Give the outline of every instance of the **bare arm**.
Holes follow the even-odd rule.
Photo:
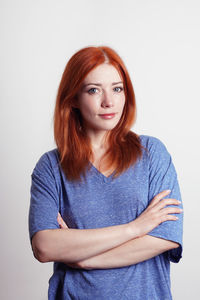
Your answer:
[[[81,261],[76,264],[72,264],[69,266],[76,268],[81,268],[90,270],[91,269],[101,269],[118,268],[127,266],[139,263],[152,258],[168,250],[179,247],[177,243],[163,239],[147,235],[145,236],[131,240],[117,247],[99,255],[90,258],[83,261]]]
[[[69,229],[69,228],[62,230],[58,229],[48,230],[43,230],[36,233],[33,237],[32,241],[32,245],[35,257],[41,262],[46,262],[55,261],[63,262],[67,263],[80,261],[99,254],[117,246],[133,238],[134,238],[134,234],[130,230],[127,223],[122,225],[112,226],[104,228],[92,229]]]
[[[136,238],[141,237],[145,235],[161,223],[168,220],[176,221],[175,215],[169,215],[172,213],[181,213],[178,207],[164,207],[171,204],[176,205],[180,203],[175,199],[161,199],[169,193],[169,191],[164,191],[156,195],[145,211],[135,220],[127,224],[119,225],[96,229],[72,229],[66,228],[62,230],[60,229],[38,231],[33,237],[32,243],[34,254],[37,259],[42,262],[57,261],[67,263],[72,263],[79,262],[98,255]]]

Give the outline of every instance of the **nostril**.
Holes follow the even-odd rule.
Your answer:
[[[102,107],[109,107],[113,106],[113,103],[111,102],[105,102],[107,103],[103,102],[102,105]]]

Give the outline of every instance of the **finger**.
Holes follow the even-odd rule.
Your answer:
[[[177,221],[179,218],[176,216],[168,214],[169,215],[163,215],[161,219],[161,223],[167,221]]]
[[[58,224],[60,221],[60,214],[58,213],[57,218]]]
[[[61,224],[62,228],[68,228],[68,227],[64,221],[62,220]]]
[[[61,216],[59,212],[58,211],[57,220],[60,225],[61,221]]]
[[[62,218],[61,216],[61,223],[60,223],[63,229],[64,227],[65,229],[68,228],[68,227]]]
[[[170,194],[171,190],[165,190],[161,192],[156,195],[151,202],[152,203],[148,206],[154,206],[155,205],[162,199],[166,196]]]
[[[179,214],[183,212],[183,209],[182,209],[175,207],[170,207],[162,209],[164,215],[165,214],[170,214],[174,213]]]
[[[160,201],[156,204],[157,209],[161,209],[165,207],[165,206],[172,205],[180,205],[181,203],[179,200],[171,198],[166,198],[168,199],[164,199]]]
[[[62,218],[60,214],[61,213],[58,213],[57,220],[61,228],[68,228],[68,227]]]

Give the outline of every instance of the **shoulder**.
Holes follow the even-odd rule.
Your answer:
[[[167,149],[164,143],[158,138],[153,136],[145,135],[139,135],[140,141],[142,146],[147,150],[149,154],[154,154],[154,152],[158,153],[162,153],[167,151]]]
[[[41,175],[44,173],[47,173],[54,169],[58,167],[59,161],[59,153],[57,149],[57,148],[50,150],[46,152],[41,155],[36,163],[36,164],[33,171],[35,173],[37,173]]]
[[[141,144],[144,148],[143,149],[143,159],[147,159],[150,163],[151,164],[158,165],[156,164],[163,165],[168,164],[171,159],[171,156],[166,146],[165,145],[159,138],[151,136],[145,135],[141,135],[139,136],[141,143]]]

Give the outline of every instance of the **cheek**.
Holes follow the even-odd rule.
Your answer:
[[[121,109],[122,112],[125,105],[125,96],[121,96],[123,97],[120,97],[118,104],[120,109]]]
[[[89,115],[93,116],[96,112],[97,114],[97,106],[95,101],[93,100],[95,99],[85,99],[85,101],[82,101],[80,108],[81,112],[83,115],[84,116],[91,116]]]

